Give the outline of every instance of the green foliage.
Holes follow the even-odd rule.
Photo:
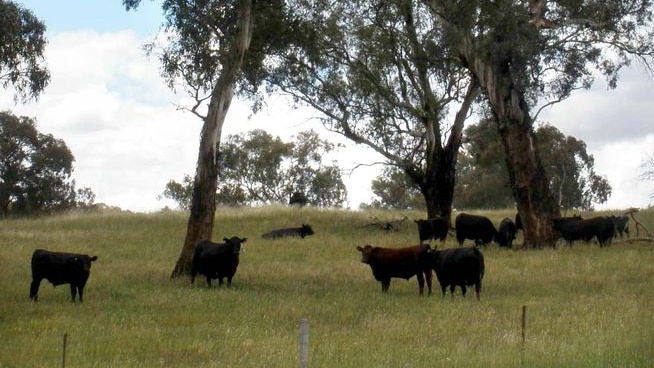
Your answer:
[[[70,179],[72,171],[74,158],[64,141],[55,138],[51,135],[38,132],[35,122],[31,118],[15,116],[9,112],[0,112],[0,216],[54,212],[91,204],[94,198],[92,191],[88,187],[75,192],[75,182]]]
[[[254,130],[247,133],[227,136],[220,149],[220,168],[218,180],[217,201],[218,205],[239,205],[273,203],[287,203],[294,192],[304,193],[310,205],[323,207],[342,206],[346,198],[346,188],[342,180],[340,168],[336,164],[328,165],[323,164],[323,155],[329,153],[334,149],[334,145],[320,138],[316,132],[311,130],[299,133],[293,142],[286,143],[262,130]],[[172,180],[168,183],[162,196],[176,201],[182,209],[189,209],[193,187],[192,178],[186,175],[182,184]]]
[[[75,214],[0,222],[0,291],[0,334],[3,344],[0,353],[1,367],[37,367],[58,365],[61,361],[63,333],[68,333],[67,367],[289,367],[298,365],[299,320],[306,317],[310,322],[309,357],[311,367],[428,367],[432,366],[508,368],[516,367],[651,367],[654,363],[654,310],[650,307],[654,294],[650,282],[654,274],[654,256],[648,243],[620,243],[601,249],[594,244],[535,251],[511,251],[492,246],[485,248],[486,271],[481,303],[470,297],[441,297],[438,285],[431,297],[418,297],[415,277],[408,281],[393,279],[389,293],[385,295],[354,247],[367,244],[396,247],[417,243],[417,232],[413,225],[393,234],[364,227],[373,215],[379,218],[422,217],[423,212],[351,211],[270,207],[250,209],[218,209],[214,239],[235,235],[249,237],[231,288],[208,288],[200,277],[193,286],[188,279],[170,279],[170,268],[177,256],[186,226],[186,215],[172,212],[152,214],[107,213]],[[52,287],[44,280],[37,304],[28,299],[31,253],[38,247],[98,255],[86,288],[84,304],[72,304],[67,286]],[[310,222],[317,234],[304,239],[262,240],[259,235],[271,228]],[[654,211],[648,210],[635,214],[648,228],[654,228]],[[521,337],[521,306],[527,305],[526,342]],[[513,211],[482,212],[497,225],[500,219]],[[444,247],[456,247],[455,240],[448,238]]]
[[[593,208],[593,204],[606,202],[611,192],[611,187],[606,178],[598,175],[594,170],[594,157],[587,153],[585,142],[570,136],[566,136],[553,126],[545,124],[538,127],[534,134],[546,174],[550,181],[550,189],[560,205],[563,209],[578,209],[589,210]],[[513,206],[515,202],[509,183],[505,155],[496,126],[491,120],[482,120],[477,124],[469,126],[465,131],[466,141],[465,149],[459,162],[458,177],[455,205],[460,208],[504,208]]]
[[[412,181],[408,178],[406,174],[394,166],[387,166],[379,176],[371,182],[371,187],[372,191],[377,197],[368,205],[363,206],[367,208],[370,207],[374,208],[407,210],[412,209],[425,209],[424,200],[420,191]]]
[[[44,90],[48,83],[50,78],[49,72],[44,64],[43,52],[47,41],[45,37],[45,26],[31,11],[12,1],[0,0],[0,86],[4,89],[12,86],[15,91],[15,99],[24,101],[35,98]]]

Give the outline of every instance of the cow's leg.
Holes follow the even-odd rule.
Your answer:
[[[227,277],[227,287],[231,287],[232,279],[232,277]]]
[[[75,300],[77,288],[75,284],[71,283],[70,286],[72,302],[75,302]]]
[[[381,281],[382,287],[382,292],[388,292],[390,284],[390,278]]]
[[[451,284],[450,287],[451,296],[454,297],[454,293],[456,285],[455,284]]]
[[[197,273],[194,269],[191,274],[191,283],[193,284],[195,279],[197,275]]]
[[[432,274],[431,270],[429,270],[425,272],[425,279],[427,284],[428,290],[428,295],[431,295],[432,293]]]
[[[461,288],[463,297],[465,297],[467,291],[467,287],[464,283],[462,286],[461,284]]]
[[[80,304],[81,303],[83,302],[83,295],[84,285],[81,285],[77,287],[78,295]]]
[[[443,298],[446,294],[447,285],[445,284],[441,284],[442,294]]]
[[[210,287],[211,287],[211,278],[210,276],[206,276],[207,286]]]
[[[481,284],[481,280],[478,280],[475,284],[475,288],[476,296],[477,300],[480,301]]]
[[[30,286],[30,299],[31,299],[36,302],[38,299],[38,290],[42,279],[38,278],[33,278],[33,280]]]
[[[223,283],[223,278],[221,277],[217,279],[219,280],[219,286],[223,285],[224,281]]]
[[[418,283],[419,289],[419,295],[423,295],[424,291],[424,283],[425,281],[422,272],[418,272],[416,276],[417,276]]]

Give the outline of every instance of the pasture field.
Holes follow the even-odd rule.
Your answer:
[[[309,367],[654,367],[654,243],[620,242],[601,249],[595,243],[529,251],[501,249],[494,244],[483,249],[487,268],[480,303],[473,294],[442,297],[436,281],[433,296],[419,296],[415,280],[392,279],[389,294],[381,294],[381,286],[373,277],[369,266],[361,263],[356,245],[403,246],[417,244],[417,229],[412,220],[425,217],[421,212],[377,212],[270,207],[251,209],[218,209],[214,240],[235,235],[249,237],[231,288],[207,288],[203,277],[191,285],[189,279],[169,279],[185,234],[187,214],[174,212],[139,214],[113,212],[57,215],[52,217],[0,220],[0,367],[61,367],[63,333],[68,335],[66,367],[298,367],[299,320],[307,318],[310,324]],[[29,300],[30,256],[35,248],[86,253],[99,256],[92,268],[83,304],[71,304],[68,284],[53,288],[46,280],[42,283],[37,304]],[[305,239],[264,240],[259,235],[274,228],[295,226],[309,222],[316,234]],[[372,215],[389,220],[408,216],[400,232],[389,232],[365,227]],[[654,229],[654,210],[643,210],[636,215],[650,230]],[[485,212],[497,226],[503,216],[514,216],[512,211]],[[524,344],[521,333],[522,305],[527,306],[527,324]],[[449,236],[444,247],[455,247],[455,241]]]

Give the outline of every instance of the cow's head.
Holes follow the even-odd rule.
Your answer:
[[[373,252],[374,247],[370,245],[366,245],[365,247],[357,246],[356,249],[361,252],[361,262],[364,263],[370,263],[370,259],[371,255]]]
[[[237,254],[240,252],[242,244],[246,242],[247,238],[240,238],[236,236],[234,236],[230,238],[225,238],[223,239],[225,243],[225,244],[231,246],[233,254]]]
[[[85,272],[89,272],[91,267],[91,263],[97,260],[98,257],[96,256],[80,255],[76,255],[73,259],[80,268]]]
[[[301,236],[304,237],[309,235],[313,235],[314,233],[310,225],[306,224],[302,224],[301,231]]]

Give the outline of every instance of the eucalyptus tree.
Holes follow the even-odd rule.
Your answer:
[[[162,74],[171,88],[182,87],[195,102],[186,109],[203,121],[200,137],[200,143],[185,241],[173,272],[172,277],[190,273],[194,245],[200,241],[211,239],[216,208],[216,194],[220,145],[223,125],[235,92],[256,93],[262,74],[265,56],[269,51],[284,44],[285,15],[286,7],[283,0],[271,0],[265,1],[245,0],[212,1],[206,0],[164,0],[162,4],[165,19],[163,26],[167,40],[160,50],[150,45],[150,50],[159,53]],[[142,0],[122,0],[127,10],[136,9]]]
[[[450,218],[457,156],[464,123],[479,92],[478,85],[461,66],[458,60],[445,52],[442,27],[422,3],[412,0],[341,1],[298,1],[294,3],[300,17],[313,27],[304,46],[288,49],[284,56],[275,60],[279,71],[268,80],[271,84],[320,112],[323,123],[327,128],[341,134],[356,143],[367,146],[382,155],[387,163],[404,172],[419,189],[425,201],[428,217],[445,216]]]
[[[606,202],[612,190],[606,178],[595,172],[593,156],[586,151],[586,145],[584,141],[571,136],[566,136],[555,127],[548,124],[541,124],[534,131],[535,139],[546,174],[549,179],[549,189],[561,209],[573,209],[592,210],[594,204]],[[455,203],[458,208],[502,208],[513,207],[515,200],[512,194],[504,152],[500,138],[494,122],[484,119],[477,124],[468,126],[464,133],[464,155],[467,157],[459,162],[467,162],[467,166],[457,169],[457,187],[455,193]]]
[[[445,35],[434,38],[448,40],[448,54],[457,56],[463,66],[471,72],[480,85],[490,107],[504,147],[512,190],[525,226],[525,245],[529,248],[553,244],[554,235],[549,222],[550,217],[559,213],[557,203],[548,188],[549,183],[534,140],[533,123],[541,108],[569,97],[574,90],[592,86],[596,72],[606,76],[611,87],[616,87],[619,70],[635,59],[641,61],[649,68],[654,54],[652,26],[652,2],[645,0],[567,0],[563,1],[529,0],[518,1],[502,0],[455,1],[451,0],[423,0],[435,18],[440,20]],[[547,101],[538,109],[537,101]]]
[[[43,52],[47,43],[45,36],[46,27],[31,11],[16,3],[11,1],[0,0],[0,86],[4,89],[12,86],[15,92],[14,99],[25,101],[36,98],[45,88],[49,82],[50,76],[48,69],[44,64]]]

